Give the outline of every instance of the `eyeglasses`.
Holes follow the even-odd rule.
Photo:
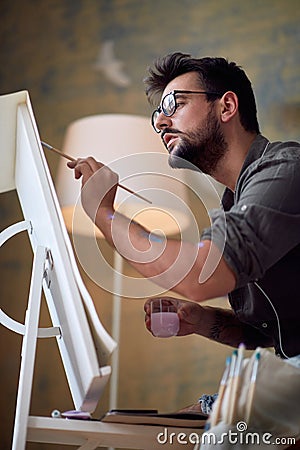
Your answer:
[[[159,133],[162,131],[156,126],[159,114],[162,112],[165,116],[170,117],[175,113],[178,106],[176,98],[176,94],[201,94],[212,95],[220,97],[220,94],[216,92],[199,91],[181,90],[174,90],[164,96],[162,100],[160,105],[153,111],[151,121],[153,127],[156,132]]]

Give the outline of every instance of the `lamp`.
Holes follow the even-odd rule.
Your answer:
[[[158,135],[154,133],[147,117],[123,114],[104,114],[82,118],[70,124],[66,132],[62,151],[75,158],[91,156],[109,166],[119,174],[119,183],[149,199],[153,203],[150,205],[118,187],[115,205],[117,210],[139,222],[151,231],[169,235],[188,230],[188,237],[191,237],[190,226],[194,219],[189,208],[186,176],[190,171],[171,169],[168,164],[168,155]],[[75,181],[73,172],[66,167],[65,160],[59,166],[56,183],[58,196],[67,227],[73,234],[73,240],[77,255],[89,276],[106,290],[113,294],[113,313],[112,336],[118,343],[120,330],[120,297],[147,297],[161,292],[153,292],[153,284],[145,279],[127,279],[122,272],[122,258],[115,251],[113,272],[101,258],[101,263],[96,264],[95,259],[99,258],[99,248],[94,245],[86,253],[86,248],[82,248],[77,237],[81,235],[101,237],[101,233],[96,229],[83,211],[79,201],[81,184]],[[116,408],[118,368],[118,349],[113,355],[112,363],[113,369],[110,397],[110,408]],[[193,227],[194,239],[198,239],[198,226]]]

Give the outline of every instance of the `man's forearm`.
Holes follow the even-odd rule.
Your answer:
[[[163,236],[153,234],[134,221],[121,214],[102,209],[97,212],[96,225],[100,228],[108,242],[137,270],[145,277],[168,290],[172,290],[196,302],[225,295],[235,287],[235,276],[222,258],[219,251],[216,247],[211,251],[213,244],[209,241],[202,241],[200,245],[196,243],[184,242],[174,239],[168,239]],[[207,279],[204,283],[201,279],[202,270],[210,254],[210,261],[211,273],[206,273]]]
[[[242,323],[238,320],[233,311],[219,308],[204,306],[203,308],[202,319],[197,333],[210,339],[217,342],[234,347],[237,347],[242,342],[244,337]]]
[[[240,343],[244,343],[247,349],[254,349],[258,346],[265,347],[273,346],[272,340],[251,326],[241,322],[236,316],[233,311],[225,309],[204,306],[201,316],[201,323],[199,324],[199,328],[196,333],[217,342],[237,348]]]
[[[167,290],[173,290],[188,297],[187,288],[191,286],[191,281],[187,278],[191,277],[191,271],[194,267],[198,252],[197,246],[190,243],[184,243],[175,239],[170,239],[150,232],[138,223],[121,214],[103,210],[98,212],[98,221],[96,218],[96,224],[100,229],[104,235],[108,243],[112,246],[138,271],[146,278],[163,287]],[[199,272],[194,274],[194,284],[198,287]]]

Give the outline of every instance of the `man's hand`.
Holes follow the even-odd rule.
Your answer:
[[[164,301],[168,301],[177,308],[177,313],[179,317],[180,321],[180,328],[177,336],[183,336],[199,332],[199,329],[201,329],[201,325],[203,309],[198,303],[183,300],[170,297],[163,297]],[[152,300],[155,300],[151,298],[146,301],[144,306],[145,314],[145,324],[147,329],[151,332],[151,320],[150,305]]]
[[[91,157],[83,159],[80,158],[67,164],[69,168],[74,169],[75,177],[77,179],[82,179],[82,189],[81,194],[82,206],[91,219],[95,222],[96,216],[100,207],[104,210],[114,212],[113,204],[115,198],[118,181],[118,175],[106,166]]]

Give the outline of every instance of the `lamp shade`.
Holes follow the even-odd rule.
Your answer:
[[[85,117],[71,123],[67,129],[63,145],[63,151],[74,158],[92,156],[97,160],[107,165],[119,175],[119,183],[142,195],[151,201],[151,205],[122,189],[118,188],[116,199],[116,209],[144,225],[152,231],[159,229],[165,234],[175,233],[187,227],[190,220],[188,216],[188,198],[183,171],[173,171],[168,164],[168,155],[159,136],[152,129],[147,117],[125,114],[104,114]],[[73,227],[73,233],[87,235],[93,232],[90,222],[80,208],[79,196],[80,192],[80,182],[74,180],[74,172],[67,168],[66,163],[62,159],[58,172],[56,183],[58,196],[67,226],[70,231]],[[76,215],[74,211],[74,205],[77,205]]]

